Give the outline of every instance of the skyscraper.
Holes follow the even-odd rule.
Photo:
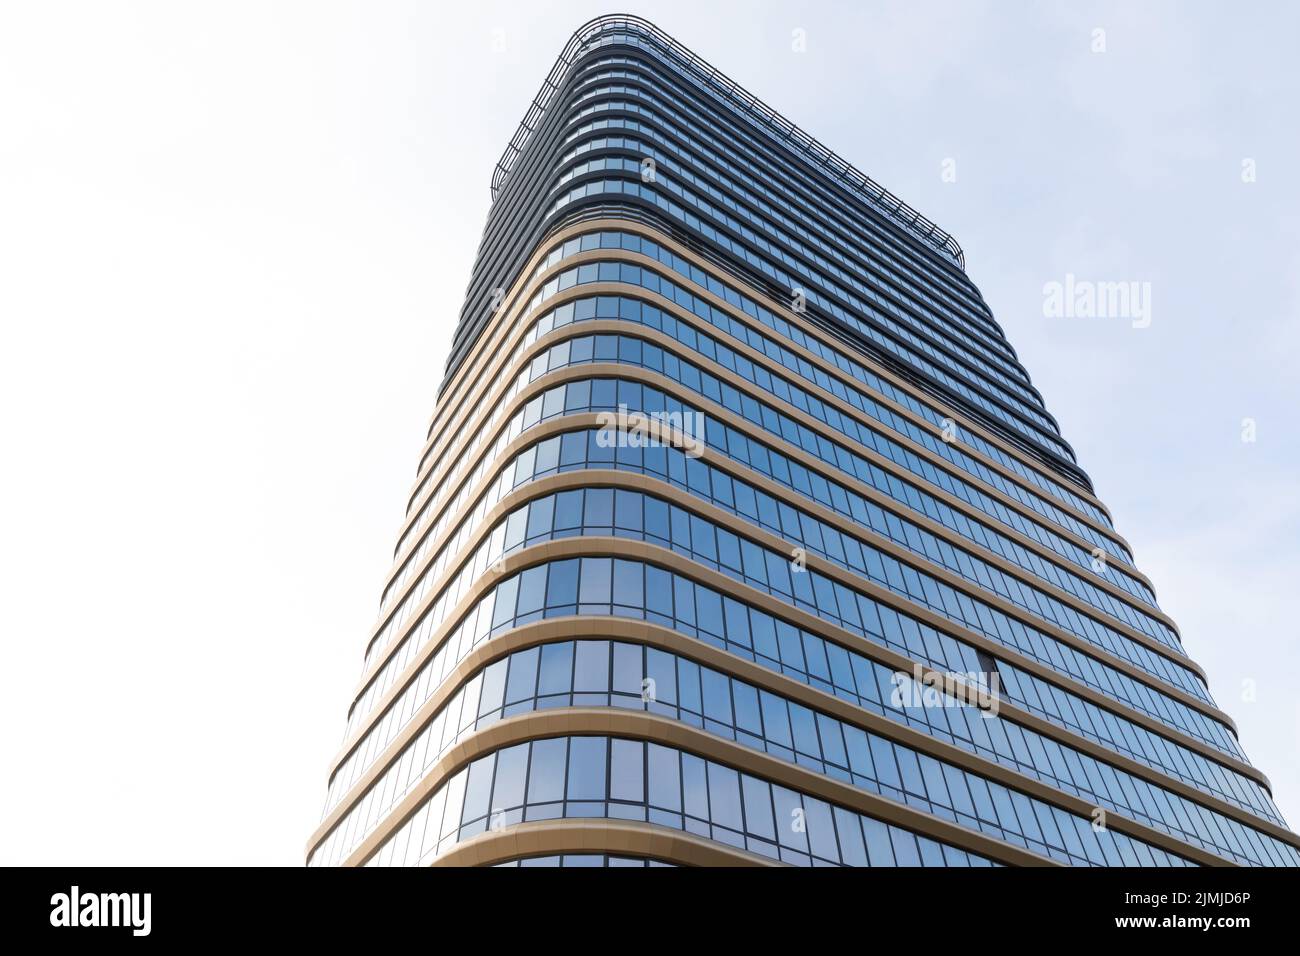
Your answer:
[[[495,170],[491,208],[341,749],[332,766],[324,818],[307,846],[310,865],[492,864],[513,865],[1297,865],[1299,846],[1179,637],[973,282],[953,238],[649,23],[623,16],[592,20],[570,39]]]

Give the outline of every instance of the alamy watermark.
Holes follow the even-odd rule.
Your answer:
[[[912,674],[901,671],[895,672],[890,679],[893,686],[890,697],[890,704],[897,709],[908,708],[939,708],[973,706],[977,708],[984,719],[998,716],[1000,697],[999,693],[1000,683],[998,674],[978,672],[956,673],[924,672],[919,664],[914,664]],[[959,681],[967,687],[969,699],[964,699],[949,691],[949,686]]]
[[[675,447],[681,449],[689,458],[700,458],[704,453],[705,415],[700,411],[631,412],[626,405],[620,405],[617,410],[600,412],[597,420],[598,432],[596,438],[598,447],[609,448]]]
[[[1138,329],[1147,328],[1151,323],[1151,283],[1147,281],[1096,281],[1076,278],[1074,274],[1067,273],[1063,282],[1052,280],[1043,285],[1043,315],[1048,318],[1070,318],[1129,319],[1132,327]]]
[[[131,928],[133,936],[148,936],[151,931],[151,893],[84,893],[74,884],[68,893],[56,893],[51,898],[50,924],[55,927],[112,927]]]

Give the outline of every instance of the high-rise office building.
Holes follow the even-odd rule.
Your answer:
[[[307,847],[310,865],[1116,865],[1297,864],[1299,845],[1155,595],[973,282],[953,238],[646,21],[608,16],[581,27],[564,49],[492,177],[493,202],[341,749],[332,767],[324,818]]]

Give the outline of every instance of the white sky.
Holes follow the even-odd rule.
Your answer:
[[[490,170],[569,33],[604,8],[588,3],[0,3],[0,623],[4,640],[0,864],[298,864],[323,802],[327,765],[336,749],[489,200]],[[957,235],[983,291],[1184,635],[1292,824],[1300,824],[1297,454],[1297,80],[1293,46],[1300,24],[1284,5],[1025,3],[716,4],[695,2],[631,5]],[[1138,330],[1122,320],[1044,319],[1042,285],[1066,277],[1152,283],[1152,327]],[[1258,441],[1239,440],[1244,417],[1257,420]],[[791,52],[793,29],[806,30],[808,52]],[[1089,52],[1096,27],[1106,30],[1106,53]],[[1244,158],[1256,160],[1257,182],[1240,181]],[[956,160],[957,182],[940,179],[947,158]]]

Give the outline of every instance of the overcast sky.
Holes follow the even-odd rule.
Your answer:
[[[344,723],[489,201],[490,170],[569,34],[604,8],[591,3],[1,3],[0,8],[0,632],[4,637],[0,862],[59,864],[301,864]],[[1300,647],[1300,488],[1297,441],[1300,274],[1296,42],[1300,17],[1283,3],[691,3],[629,4],[957,236],[976,281],[1157,590],[1292,825],[1300,825]],[[1044,285],[1076,280],[1150,283],[1150,322],[1044,315]]]

